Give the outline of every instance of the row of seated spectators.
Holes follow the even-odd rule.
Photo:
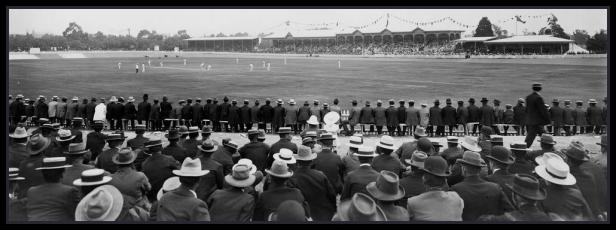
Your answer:
[[[365,45],[351,44],[339,44],[335,45],[331,44],[327,45],[289,45],[282,47],[272,47],[264,49],[259,49],[258,52],[273,53],[285,53],[308,54],[340,54],[363,55],[438,55],[453,54],[455,49],[455,43],[451,42],[445,43],[432,43],[424,44],[402,43],[376,44],[373,43],[366,46]]]

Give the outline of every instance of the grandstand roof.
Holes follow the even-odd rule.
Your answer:
[[[550,35],[527,35],[525,36],[516,36],[484,42],[487,44],[500,44],[521,43],[571,43],[574,41],[572,40],[555,37]]]
[[[466,42],[483,42],[494,39],[497,37],[495,36],[492,36],[488,37],[469,37],[461,38],[455,41]]]
[[[217,41],[224,40],[251,40],[258,39],[258,37],[200,37],[198,38],[194,38],[184,39],[187,41],[206,41],[219,40]]]

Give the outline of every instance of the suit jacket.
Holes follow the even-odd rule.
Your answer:
[[[92,158],[90,159],[94,159],[100,154],[101,154],[103,149],[105,145],[105,140],[107,135],[106,135],[102,133],[94,132],[90,132],[86,137],[86,149],[90,150],[92,154]]]
[[[80,193],[78,189],[72,186],[68,186],[60,183],[44,183],[44,184],[30,188],[27,193],[27,202],[26,206],[27,210],[28,221],[75,221],[75,209],[80,200]]]
[[[124,119],[135,120],[137,116],[137,111],[135,105],[131,102],[129,102],[124,105]]]
[[[509,172],[509,171],[505,169],[502,169],[498,170],[492,174],[485,177],[486,181],[498,184],[506,196],[507,199],[510,204],[513,204],[513,199],[512,201],[513,193],[507,186],[504,185],[509,184],[510,186],[513,182],[514,175],[510,173]]]
[[[239,149],[239,153],[242,158],[246,158],[251,160],[258,170],[263,171],[266,166],[266,161],[271,148],[267,144],[260,142],[251,142],[246,144]]]
[[[534,92],[526,97],[526,121],[525,119],[527,125],[545,125],[550,124],[550,118],[544,101],[542,97],[538,93]]]
[[[86,170],[92,169],[96,168],[94,166],[80,163],[74,163],[76,164],[72,164],[72,167],[66,168],[60,182],[65,185],[71,186],[75,186],[73,184],[74,180],[81,178],[81,173]]]
[[[247,106],[249,105],[245,105],[240,108],[240,123],[244,124],[251,123],[252,121],[251,115],[252,115],[251,107]]]
[[[507,124],[514,124],[514,111],[512,109],[508,109],[504,111],[503,116],[502,123]]]
[[[504,123],[503,121],[504,113],[504,109],[502,107],[498,106],[494,106],[494,112],[495,124],[500,124]]]
[[[464,201],[464,207],[462,215],[462,219],[466,221],[473,221],[478,219],[482,215],[500,215],[513,209],[499,185],[495,183],[485,181],[476,176],[465,177],[465,180],[451,187],[453,191],[457,192]]]
[[[56,101],[50,101],[48,104],[48,111],[49,117],[56,117],[57,108],[58,102]]]
[[[8,163],[9,167],[15,167],[15,168],[19,167],[20,163],[26,159],[29,158],[30,154],[28,152],[26,147],[26,143],[21,144],[14,142],[10,144],[9,149],[9,161]]]
[[[357,157],[352,155],[350,153],[348,154],[342,158],[342,161],[344,165],[345,170],[344,174],[345,178],[347,174],[359,167],[360,163]]]
[[[188,157],[195,158],[198,154],[200,151],[197,146],[201,144],[201,142],[195,139],[194,139],[188,138],[190,139],[186,139],[182,144],[182,146],[185,150]]]
[[[240,121],[240,108],[235,105],[230,105],[228,111],[228,118],[229,124],[238,124]]]
[[[564,113],[563,109],[558,106],[554,106],[549,109],[550,116],[551,121],[552,119],[552,124],[555,126],[562,126],[564,121]]]
[[[25,115],[25,106],[22,100],[21,102],[14,101],[10,103],[9,104],[9,115],[14,117],[19,118],[23,115]]]
[[[75,115],[75,116],[84,118],[85,119],[89,118],[88,117],[86,112],[87,106],[88,104],[79,103],[77,107],[77,111]]]
[[[410,159],[411,158],[413,153],[417,148],[417,141],[415,140],[411,140],[413,141],[403,143],[399,148],[394,151],[394,152],[398,157],[400,161],[404,164],[406,164],[405,161],[406,159]]]
[[[223,168],[223,172],[225,176],[226,175],[230,174],[234,163],[232,157],[232,153],[228,152],[224,147],[220,147],[222,148],[218,148],[211,156],[211,159],[221,164]]]
[[[274,114],[274,110],[271,105],[266,104],[266,105],[261,106],[260,111],[259,117],[261,122],[270,123],[272,122]]]
[[[385,110],[385,114],[387,119],[387,126],[393,126],[397,127],[399,125],[398,112],[397,108],[393,107],[395,106],[391,106]]]
[[[20,163],[19,168],[19,175],[27,179],[19,183],[18,191],[19,197],[23,198],[27,196],[28,189],[32,187],[40,185],[44,183],[44,179],[41,171],[35,169],[42,166],[43,154],[37,155],[28,157],[30,158],[25,159]]]
[[[49,106],[45,103],[44,102],[42,103],[39,102],[35,107],[35,113],[38,118],[49,118]],[[92,116],[94,114],[93,110],[92,112]],[[54,115],[55,117],[55,114]]]
[[[327,178],[327,176],[320,171],[300,166],[294,171],[294,175],[290,179],[295,187],[301,191],[310,208],[313,219],[317,221],[330,221],[333,216],[336,212],[336,192],[334,188]]]
[[[581,106],[575,109],[573,114],[574,118],[575,125],[578,126],[586,126],[588,123],[586,117],[586,110],[583,110]]]
[[[157,211],[157,221],[210,221],[210,216],[207,204],[203,201],[196,198],[192,191],[182,185],[178,189],[165,193],[158,202]]]
[[[30,104],[29,104],[27,105],[26,105],[25,109],[25,113],[24,115],[28,116],[26,117],[31,117],[35,115],[35,109],[34,105]]]
[[[402,105],[397,108],[398,120],[399,124],[404,124],[406,121],[406,107],[403,105]]]
[[[255,105],[251,107],[251,121],[252,123],[256,123],[260,121],[261,117],[260,116],[260,105]]]
[[[212,120],[211,116],[210,115],[210,110],[213,105],[211,102],[209,103],[206,102],[206,104],[204,104],[201,112],[202,114],[202,119],[205,119]]]
[[[578,166],[571,166],[570,172],[577,180],[577,185],[588,204],[592,212],[594,217],[602,213],[607,211],[608,197],[607,191],[608,191],[606,178],[601,169],[591,162],[585,162]]]
[[[229,111],[231,106],[232,105],[227,102],[223,102],[218,108],[219,114],[218,114],[221,121],[229,121]]]
[[[331,111],[329,108],[321,108],[319,112],[319,117],[322,119],[320,121],[323,121],[322,118],[328,113]]]
[[[71,120],[76,116],[79,103],[71,103],[67,105],[67,109],[65,118],[68,120]]]
[[[106,105],[107,112],[106,117],[108,120],[115,119],[116,115],[117,117],[118,112],[115,110],[118,108],[114,106],[119,103],[117,102],[110,102],[110,103]]]
[[[351,125],[355,125],[359,123],[360,119],[360,115],[362,108],[361,108],[357,106],[353,106],[351,110],[350,111],[349,118],[349,122]]]
[[[94,113],[95,115],[95,110],[97,103],[96,103],[91,102],[87,104],[86,109],[86,114],[87,118],[89,121],[93,121]]]
[[[273,123],[279,126],[283,126],[284,124],[284,120],[286,112],[285,108],[280,105],[273,108]]]
[[[160,117],[161,111],[160,104],[156,103],[152,105],[151,108],[149,116],[149,120],[160,120],[161,116]]]
[[[469,122],[469,113],[468,108],[463,106],[459,106],[456,110],[457,125],[458,124],[465,124]]]
[[[224,173],[222,164],[210,158],[199,157],[203,170],[209,170],[209,173],[201,177],[199,184],[195,190],[198,198],[206,202],[211,195],[211,194],[218,189],[223,189],[224,183]]]
[[[445,106],[441,111],[442,114],[442,118],[444,125],[455,125],[457,124],[456,113],[457,115],[456,109],[449,105],[447,106]]]
[[[587,114],[587,120],[589,125],[594,126],[602,125],[603,123],[602,112],[601,108],[600,108],[596,106],[589,106],[587,109],[586,116]]]
[[[257,201],[255,211],[253,217],[253,221],[266,221],[268,216],[273,212],[277,210],[278,206],[283,202],[287,200],[294,200],[303,205],[305,210],[306,216],[309,216],[310,211],[300,190],[294,188],[284,187],[279,188],[272,188],[268,190],[263,192],[259,197]]]
[[[351,172],[345,177],[344,181],[344,185],[340,199],[340,201],[350,199],[356,193],[360,192],[369,195],[365,187],[371,182],[375,182],[380,174],[370,166],[366,165],[360,165],[360,167],[355,170]]]
[[[188,155],[188,154],[184,148],[179,144],[177,142],[172,144],[171,143],[162,150],[162,154],[164,155],[171,156],[176,160],[179,162],[183,162],[184,160]]]
[[[400,177],[402,177],[402,173],[406,170],[405,169],[399,159],[394,157],[393,155],[394,154],[390,155],[381,154],[381,155],[375,157],[372,162],[371,165],[374,170],[380,173],[383,169],[384,170],[390,171],[395,173]]]
[[[534,171],[535,165],[531,162],[526,159],[522,158],[516,158],[513,164],[511,164],[508,168],[509,173],[512,174],[532,174],[532,171]]]
[[[425,192],[426,188],[423,182],[422,175],[423,177],[423,172],[419,171],[421,172],[413,172],[407,176],[406,177],[402,177],[399,182],[401,187],[403,187],[405,191],[405,195],[403,199],[401,199],[403,205],[406,205],[408,198],[419,195]]]
[[[427,127],[430,123],[430,110],[427,108],[423,108],[419,110],[420,124],[423,127]]]
[[[255,198],[251,195],[242,191],[240,188],[231,187],[224,189],[217,190],[207,199],[207,203],[210,208],[212,221],[218,221],[241,222],[245,223],[250,222],[255,208],[256,203]]]
[[[193,118],[192,109],[192,105],[188,104],[185,104],[181,109],[181,113],[182,119],[189,120]]]
[[[151,110],[152,105],[148,102],[144,101],[138,104],[137,112],[136,116],[137,120],[147,120],[149,117]]]
[[[209,113],[210,120],[214,121],[215,122],[219,121],[218,112],[218,106],[220,106],[216,103],[217,104],[211,104],[209,108],[208,115]]]
[[[313,161],[313,166],[312,168],[320,171],[324,173],[332,184],[337,193],[340,193],[342,189],[344,173],[344,165],[341,160],[339,156],[335,153],[328,149],[324,149],[316,155],[318,156]]]
[[[479,122],[481,118],[481,110],[474,104],[469,104],[468,108],[467,106],[469,116],[468,117],[468,122]]]
[[[118,189],[123,195],[129,196],[138,201],[146,195],[148,191],[152,190],[151,184],[150,184],[147,176],[143,172],[139,172],[132,168],[121,168],[111,175],[112,179],[109,183]]]
[[[192,111],[191,112],[192,116],[192,120],[200,123],[203,118],[202,109],[203,111],[203,105],[202,105],[200,103],[196,103],[191,106]]]
[[[170,156],[164,155],[157,153],[158,154],[153,154],[144,161],[141,168],[143,173],[145,174],[152,188],[150,190],[147,194],[148,199],[152,201],[156,200],[156,196],[158,192],[161,188],[166,179],[174,176],[171,170],[180,169],[180,163]]]
[[[513,106],[514,115],[513,120],[514,118],[514,124],[518,125],[522,125],[522,126],[526,124],[526,107],[523,105],[519,104],[514,107]]]
[[[163,100],[160,104],[161,112],[161,119],[165,119],[173,117],[172,116],[171,111],[172,113],[172,107],[171,103],[164,101]]]
[[[101,153],[96,160],[96,164],[95,162],[96,167],[102,169],[111,173],[115,173],[119,167],[112,161],[112,157],[119,152],[119,148],[109,148]]]
[[[574,125],[575,123],[574,116],[574,112],[575,112],[573,108],[566,106],[567,107],[563,108],[563,123],[566,125]]]
[[[481,116],[480,123],[482,125],[490,126],[494,124],[495,124],[496,118],[495,120],[494,112],[494,108],[491,106],[486,104],[480,108],[481,113],[480,118]]]
[[[373,109],[374,118],[374,122],[376,126],[385,126],[387,123],[386,110],[384,107],[378,106]]]
[[[428,221],[462,221],[462,215],[465,204],[464,200],[454,191],[448,191],[434,190],[432,191],[427,191],[419,195],[409,198],[407,202],[407,209],[411,220]]]
[[[297,106],[293,105],[289,105],[285,110],[286,110],[285,116],[284,121],[285,119],[285,125],[292,125],[297,123],[298,114],[299,110]]]
[[[149,138],[147,138],[141,135],[137,135],[136,137],[127,141],[127,146],[133,149],[142,148],[144,148],[145,144],[145,143],[149,141]]]
[[[547,195],[545,200],[541,201],[541,205],[544,211],[550,213],[554,213],[568,220],[570,220],[576,217],[582,217],[586,220],[593,220],[594,217],[587,203],[579,189],[575,186],[562,186],[554,184],[551,184],[546,187]]]
[[[274,154],[279,152],[281,148],[286,148],[291,150],[294,154],[297,154],[298,148],[296,144],[287,139],[280,139],[280,140],[272,145],[269,151],[266,162],[266,168],[269,168],[273,162],[274,161],[273,156]]]
[[[409,215],[408,211],[404,208],[400,206],[392,204],[380,204],[379,206],[383,211],[384,212],[387,219],[387,221],[409,221]]]
[[[414,107],[410,107],[406,109],[405,124],[410,127],[419,125],[420,118],[418,109]]]
[[[309,106],[303,106],[299,108],[298,111],[297,121],[302,123],[307,121],[311,115],[310,108]]]
[[[317,116],[316,117],[318,122],[321,122],[322,121],[321,112],[321,108],[320,110],[319,106],[314,106],[314,105],[310,107],[311,115]]]
[[[375,114],[374,109],[370,107],[363,107],[360,112],[360,123],[363,124],[371,124],[375,123],[375,117],[374,119]]]

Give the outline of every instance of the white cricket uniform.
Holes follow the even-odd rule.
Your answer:
[[[211,65],[208,65],[207,67],[207,71],[209,71],[211,69]]]
[[[118,65],[118,69],[121,69],[121,63],[119,61]]]
[[[185,60],[184,58],[184,66],[186,66],[187,62],[186,58]]]
[[[250,64],[249,66],[249,70],[252,71],[253,71],[253,64]]]
[[[145,72],[145,64],[142,64],[142,72]]]
[[[271,63],[267,63],[267,71],[270,71]]]

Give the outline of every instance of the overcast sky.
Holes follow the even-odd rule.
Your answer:
[[[603,9],[142,9],[9,9],[9,34],[23,34],[27,32],[61,34],[70,22],[77,22],[85,32],[92,33],[100,31],[106,34],[127,34],[129,29],[133,37],[142,29],[155,30],[159,33],[168,34],[175,34],[179,30],[186,29],[189,35],[197,37],[221,32],[227,34],[242,32],[247,32],[252,35],[256,35],[261,32],[269,32],[274,27],[288,20],[293,22],[306,23],[331,23],[339,22],[344,25],[355,26],[362,26],[387,13],[409,20],[418,21],[428,21],[440,19],[448,16],[464,24],[471,25],[473,30],[482,16],[486,16],[494,23],[507,30],[511,33],[515,33],[516,25],[512,21],[499,24],[497,22],[517,15],[526,16],[543,15],[552,13],[558,18],[558,22],[570,35],[576,29],[582,29],[588,31],[591,35],[602,29],[607,29],[607,10]],[[536,31],[545,26],[547,19],[545,17],[538,19],[529,19],[526,24],[518,23],[518,34],[525,30]]]

